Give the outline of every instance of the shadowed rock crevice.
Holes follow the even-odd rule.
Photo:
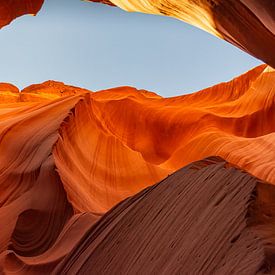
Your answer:
[[[56,274],[76,273],[83,274],[177,274],[183,272],[189,274],[254,274],[258,272],[273,271],[274,267],[274,240],[275,202],[274,197],[275,187],[264,183],[246,173],[232,166],[226,164],[222,159],[213,157],[189,165],[155,185],[126,200],[108,212],[86,235],[79,244],[64,260],[56,270]],[[266,214],[268,204],[269,215]]]

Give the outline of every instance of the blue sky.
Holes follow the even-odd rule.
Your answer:
[[[22,89],[30,84],[39,83],[50,79],[89,89],[94,91],[107,88],[128,85],[156,92],[163,96],[170,96],[189,93],[230,79],[258,65],[259,61],[231,45],[203,31],[172,18],[135,13],[128,13],[116,8],[94,3],[89,3],[77,0],[46,0],[44,5],[37,17],[25,16],[16,20],[10,25],[0,30],[0,58],[1,62],[0,71],[0,82],[10,82]]]

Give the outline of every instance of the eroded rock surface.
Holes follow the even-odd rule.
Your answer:
[[[0,28],[1,28],[9,24],[15,19],[23,15],[28,14],[35,15],[41,8],[44,2],[44,0],[1,0],[0,3]]]
[[[233,273],[244,269],[246,273],[272,269],[273,258],[273,186],[275,182],[275,118],[274,93],[275,71],[269,67],[262,65],[231,81],[188,95],[169,98],[163,98],[155,93],[128,87],[122,87],[94,92],[52,81],[30,86],[20,92],[11,84],[0,84],[0,215],[1,224],[0,245],[0,266],[6,273],[31,274],[73,272],[78,269],[80,273],[97,272],[109,273],[112,269],[135,272],[147,270],[157,272],[177,272],[183,268],[178,259],[185,259],[187,269],[212,274],[213,270],[219,274],[232,270]],[[167,223],[182,236],[188,235],[189,239],[166,239],[157,241],[163,245],[163,255],[158,255],[159,247],[154,241],[151,246],[148,238],[153,238],[153,227],[146,235],[139,227],[128,225],[135,215],[142,226],[142,217],[146,216],[146,223],[166,228],[164,221],[167,215],[158,220],[156,213],[172,209],[175,204],[177,216],[180,208],[183,213],[178,216],[183,225]],[[161,183],[124,202],[105,216],[106,212],[121,201],[162,180],[183,166],[212,155],[218,155],[235,166],[250,172],[253,176],[248,175],[218,159],[210,159],[191,165],[165,180],[169,182],[180,174],[183,179],[164,185]],[[124,259],[121,254],[124,248],[120,239],[120,229],[126,237],[125,245],[149,243],[147,248],[138,246]],[[190,240],[190,247],[180,248],[171,259],[166,255],[170,250],[166,247],[181,241],[186,244]],[[166,200],[159,193],[149,195],[164,186],[171,191],[161,191],[167,198],[167,210],[162,203]],[[140,253],[141,248],[155,256],[150,260],[152,267]],[[206,252],[198,249],[206,244],[214,248],[224,257],[220,258],[213,250]],[[193,243],[189,230],[194,224],[192,232],[197,231],[198,241]],[[236,232],[249,239],[240,238],[231,245],[231,240],[235,238]],[[198,185],[206,198],[195,197],[194,192],[198,193]],[[195,212],[184,212],[186,204],[190,204]],[[193,251],[198,251],[192,263],[188,255]],[[214,237],[225,238],[221,248]],[[147,214],[136,209],[157,209]],[[210,232],[221,224],[224,235],[219,231]],[[116,222],[109,223],[109,217],[115,215]],[[141,198],[140,205],[136,208],[136,198]],[[191,205],[191,196],[199,205]],[[111,252],[115,260],[110,259],[107,250]],[[155,195],[160,197],[160,202],[153,199]],[[199,214],[202,223],[196,224]],[[221,201],[215,208],[213,201]],[[167,258],[167,266],[163,266],[164,259]],[[258,177],[266,183],[259,184]],[[116,211],[123,206],[123,213]],[[121,256],[122,261],[116,258],[116,254]],[[142,237],[135,230],[142,231]],[[106,236],[108,245],[103,241]],[[227,213],[229,208],[233,216]],[[241,256],[246,261],[240,262]],[[90,262],[97,263],[91,267]],[[117,245],[120,252],[116,252]]]
[[[56,274],[76,273],[85,274],[89,273],[98,274],[175,274],[183,273],[188,274],[250,274],[274,272],[275,264],[274,260],[275,254],[274,232],[275,226],[275,187],[264,183],[230,165],[218,158],[209,158],[191,164],[175,173],[157,184],[124,201],[110,211],[93,226],[86,237],[82,238],[81,245],[76,248],[64,259],[56,270]]]
[[[29,220],[36,221],[34,212],[25,212],[17,223],[16,229],[13,233],[12,245],[4,258],[4,267],[6,272],[13,272],[20,274],[87,274],[91,273],[100,274],[177,274],[181,272],[192,274],[264,274],[274,272],[275,240],[275,186],[263,182],[216,157],[212,157],[191,164],[176,172],[159,183],[152,186],[129,198],[117,205],[96,222],[89,212],[75,215],[65,224],[59,236],[49,249],[41,252],[28,250],[27,244],[33,244],[33,238],[27,242],[26,235],[30,229]],[[48,239],[49,235],[44,235],[42,239]]]

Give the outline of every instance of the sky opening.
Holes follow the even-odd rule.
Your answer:
[[[36,17],[26,16],[17,19],[10,25],[0,30],[0,41],[1,45],[0,58],[1,62],[0,73],[0,82],[8,82],[17,86],[21,89],[31,84],[35,84],[48,80],[55,80],[94,91],[119,86],[131,86],[142,89],[153,91],[163,96],[171,96],[190,93],[230,79],[262,63],[226,42],[212,36],[203,31],[175,19],[137,13],[128,13],[116,8],[100,4],[74,0],[46,0],[42,9]]]

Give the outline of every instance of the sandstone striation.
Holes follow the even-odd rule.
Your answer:
[[[250,274],[274,272],[274,253],[275,115],[275,70],[265,65],[261,65],[227,83],[220,84],[189,95],[168,98],[164,98],[154,93],[129,87],[122,87],[94,92],[52,81],[30,86],[20,92],[14,85],[4,83],[0,84],[0,216],[1,223],[0,246],[0,270],[6,274],[75,274],[100,273],[109,274],[113,271],[127,273],[177,273],[186,270],[190,273],[219,274],[235,273]],[[194,161],[199,161],[175,173],[178,169]],[[200,160],[213,155],[219,157]]]
[[[210,158],[193,163],[178,171],[161,182],[120,203],[99,220],[88,232],[77,247],[59,264],[54,274],[193,274],[260,274],[273,273],[275,269],[275,199],[275,187],[264,183],[217,158]]]
[[[227,83],[222,83],[193,94],[169,98],[163,98],[154,93],[127,87],[122,87],[93,93],[85,90],[55,82],[49,82],[28,87],[19,94],[13,86],[3,93],[6,100],[0,104],[0,157],[1,183],[0,188],[3,202],[11,203],[10,192],[16,199],[22,192],[15,186],[21,186],[25,179],[32,183],[23,184],[25,192],[34,184],[43,163],[48,157],[52,157],[67,197],[75,212],[89,212],[100,216],[121,200],[136,193],[142,189],[159,181],[175,171],[191,162],[213,155],[219,156],[231,163],[238,166],[265,181],[275,184],[275,109],[274,95],[275,71],[269,67],[262,65]],[[5,97],[8,92],[14,96]]]
[[[275,240],[275,186],[263,182],[216,157],[212,157],[191,164],[156,184],[125,200],[113,208],[97,221],[90,213],[75,214],[64,224],[71,212],[67,212],[61,220],[60,212],[62,203],[54,205],[56,212],[38,212],[30,210],[21,215],[16,225],[8,251],[4,255],[4,271],[13,274],[139,274],[177,274],[181,273],[196,274],[264,274],[274,272]],[[46,251],[43,245],[54,238],[51,234],[37,234],[45,225],[58,227],[59,235]],[[51,224],[44,223],[49,219],[44,219],[46,213],[54,219]],[[53,189],[58,187],[58,182],[54,182]],[[61,189],[55,196],[63,194]],[[31,238],[26,238],[30,233],[33,232]],[[47,167],[51,165],[49,160]]]
[[[121,87],[95,92],[53,81],[32,85],[20,91],[12,84],[0,83],[0,274],[256,274],[275,274],[275,70],[267,65],[261,65],[234,79],[189,95],[164,98],[155,93],[130,87]],[[273,0],[164,0],[94,0],[111,5],[116,5],[126,10],[172,16],[192,24],[226,40],[275,67],[275,17],[275,4]],[[25,14],[37,14],[44,0],[0,0],[0,28],[8,24],[15,18]]]

